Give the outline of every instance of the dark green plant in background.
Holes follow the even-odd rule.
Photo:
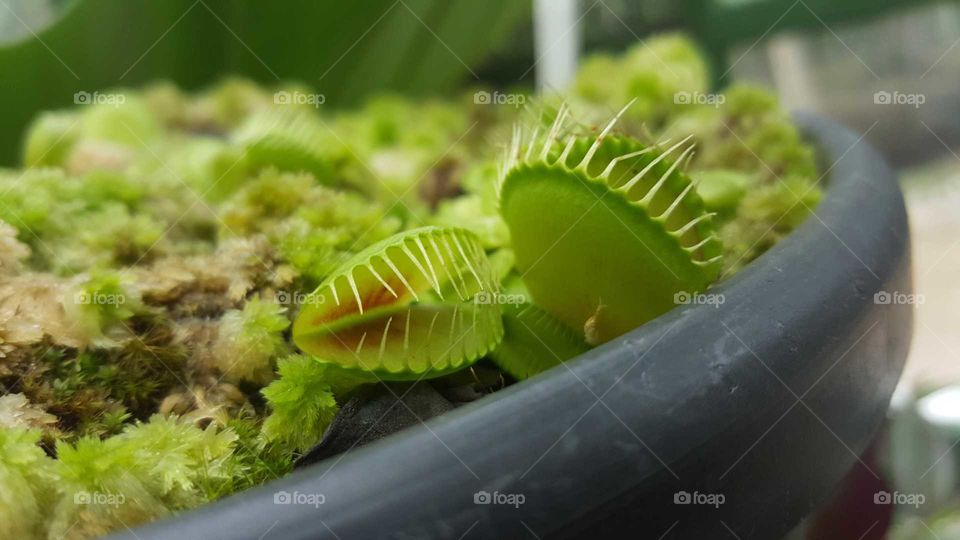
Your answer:
[[[494,0],[482,3],[460,0],[359,0],[345,1],[277,0],[269,2],[250,0],[77,0],[65,3],[63,16],[50,26],[17,42],[0,47],[0,73],[4,74],[0,92],[0,165],[15,163],[24,127],[37,112],[72,105],[75,92],[91,92],[116,86],[134,86],[159,79],[168,79],[187,89],[199,88],[231,74],[270,84],[296,79],[324,94],[331,108],[354,104],[375,91],[392,90],[412,95],[443,94],[474,75],[491,49],[529,14],[529,2]],[[24,19],[22,26],[32,27],[33,23]]]

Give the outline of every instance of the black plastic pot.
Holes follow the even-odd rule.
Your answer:
[[[876,434],[903,366],[911,333],[911,307],[897,302],[897,295],[911,292],[907,217],[895,178],[880,156],[854,135],[827,120],[801,115],[797,120],[818,147],[830,172],[826,198],[802,227],[768,253],[711,292],[724,297],[724,304],[682,307],[562,367],[380,441],[300,471],[262,487],[136,531],[138,539],[192,539],[557,538],[661,537],[668,538],[779,538],[826,498]],[[891,293],[893,302],[874,301],[881,291]]]

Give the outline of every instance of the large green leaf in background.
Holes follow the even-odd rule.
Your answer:
[[[0,49],[0,164],[9,165],[17,163],[23,129],[37,111],[71,106],[75,92],[141,84],[158,79],[171,79],[186,88],[197,88],[230,74],[240,74],[268,84],[291,79],[314,86],[325,95],[327,107],[348,106],[374,91],[392,90],[412,94],[441,94],[474,77],[484,58],[512,28],[529,16],[529,2],[521,0],[225,0],[75,0],[69,3],[62,18],[41,32]]]

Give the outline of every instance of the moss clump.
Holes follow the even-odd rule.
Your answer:
[[[630,117],[658,127],[667,124],[684,109],[684,104],[675,99],[679,93],[707,92],[709,79],[706,64],[692,42],[677,34],[666,34],[633,46],[621,56],[599,54],[586,58],[577,75],[574,88],[575,94],[589,103],[608,111],[634,99],[637,101],[628,113]]]
[[[263,425],[263,433],[267,441],[276,441],[291,450],[304,451],[320,440],[325,430],[339,409],[333,393],[334,386],[337,382],[336,367],[322,364],[315,359],[305,355],[293,355],[278,361],[278,379],[262,390],[269,406],[270,412]]]
[[[111,335],[129,335],[129,327],[125,322],[144,309],[138,294],[132,287],[123,285],[121,276],[114,272],[105,272],[97,271],[88,277],[84,276],[76,285],[68,289],[68,297],[63,303],[68,315],[85,334],[90,342],[107,347],[114,345]]]
[[[284,314],[287,309],[270,301],[263,301],[255,297],[249,301],[239,310],[231,310],[224,314],[219,325],[219,334],[213,346],[215,365],[220,371],[222,377],[230,381],[246,381],[263,384],[272,379],[274,370],[272,360],[288,349],[282,333],[291,324]]]
[[[40,430],[21,427],[12,427],[4,426],[0,431],[0,481],[4,487],[0,492],[0,536],[7,538],[39,539],[45,538],[46,520],[50,506],[55,500],[57,487],[54,463],[38,445],[41,437]]]
[[[130,426],[120,434],[103,440],[96,438],[82,438],[72,445],[58,444],[54,472],[59,482],[60,499],[50,523],[50,536],[71,534],[74,538],[86,538],[94,534],[101,534],[130,523],[140,523],[209,500],[211,493],[219,493],[219,484],[230,481],[235,473],[231,457],[237,437],[235,433],[212,426],[203,430],[174,418],[156,415],[147,422]],[[79,522],[79,530],[74,532],[70,526]]]
[[[237,472],[232,457],[237,436],[233,431],[213,428],[202,430],[173,418],[155,416],[147,422],[128,426],[121,434],[105,439],[85,437],[72,444],[61,442],[56,445],[56,459],[50,458],[37,444],[41,436],[40,430],[18,427],[0,429],[0,476],[4,481],[4,495],[0,496],[0,511],[4,518],[0,524],[4,537],[30,539],[53,538],[91,538],[150,520],[210,499],[212,494],[222,493],[221,484],[230,483]]]

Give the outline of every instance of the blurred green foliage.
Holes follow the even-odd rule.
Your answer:
[[[391,90],[414,95],[441,94],[473,76],[490,50],[529,14],[529,3],[513,0],[491,0],[481,3],[464,0],[275,0],[270,2],[244,0],[76,0],[67,4],[62,17],[47,28],[19,42],[0,47],[0,72],[4,73],[0,94],[0,164],[15,164],[23,128],[38,111],[72,105],[76,91],[90,92],[117,86],[135,86],[158,79],[168,79],[187,89],[199,88],[232,73],[267,83],[295,79],[326,95],[326,104],[332,108],[356,103],[374,90]]]

